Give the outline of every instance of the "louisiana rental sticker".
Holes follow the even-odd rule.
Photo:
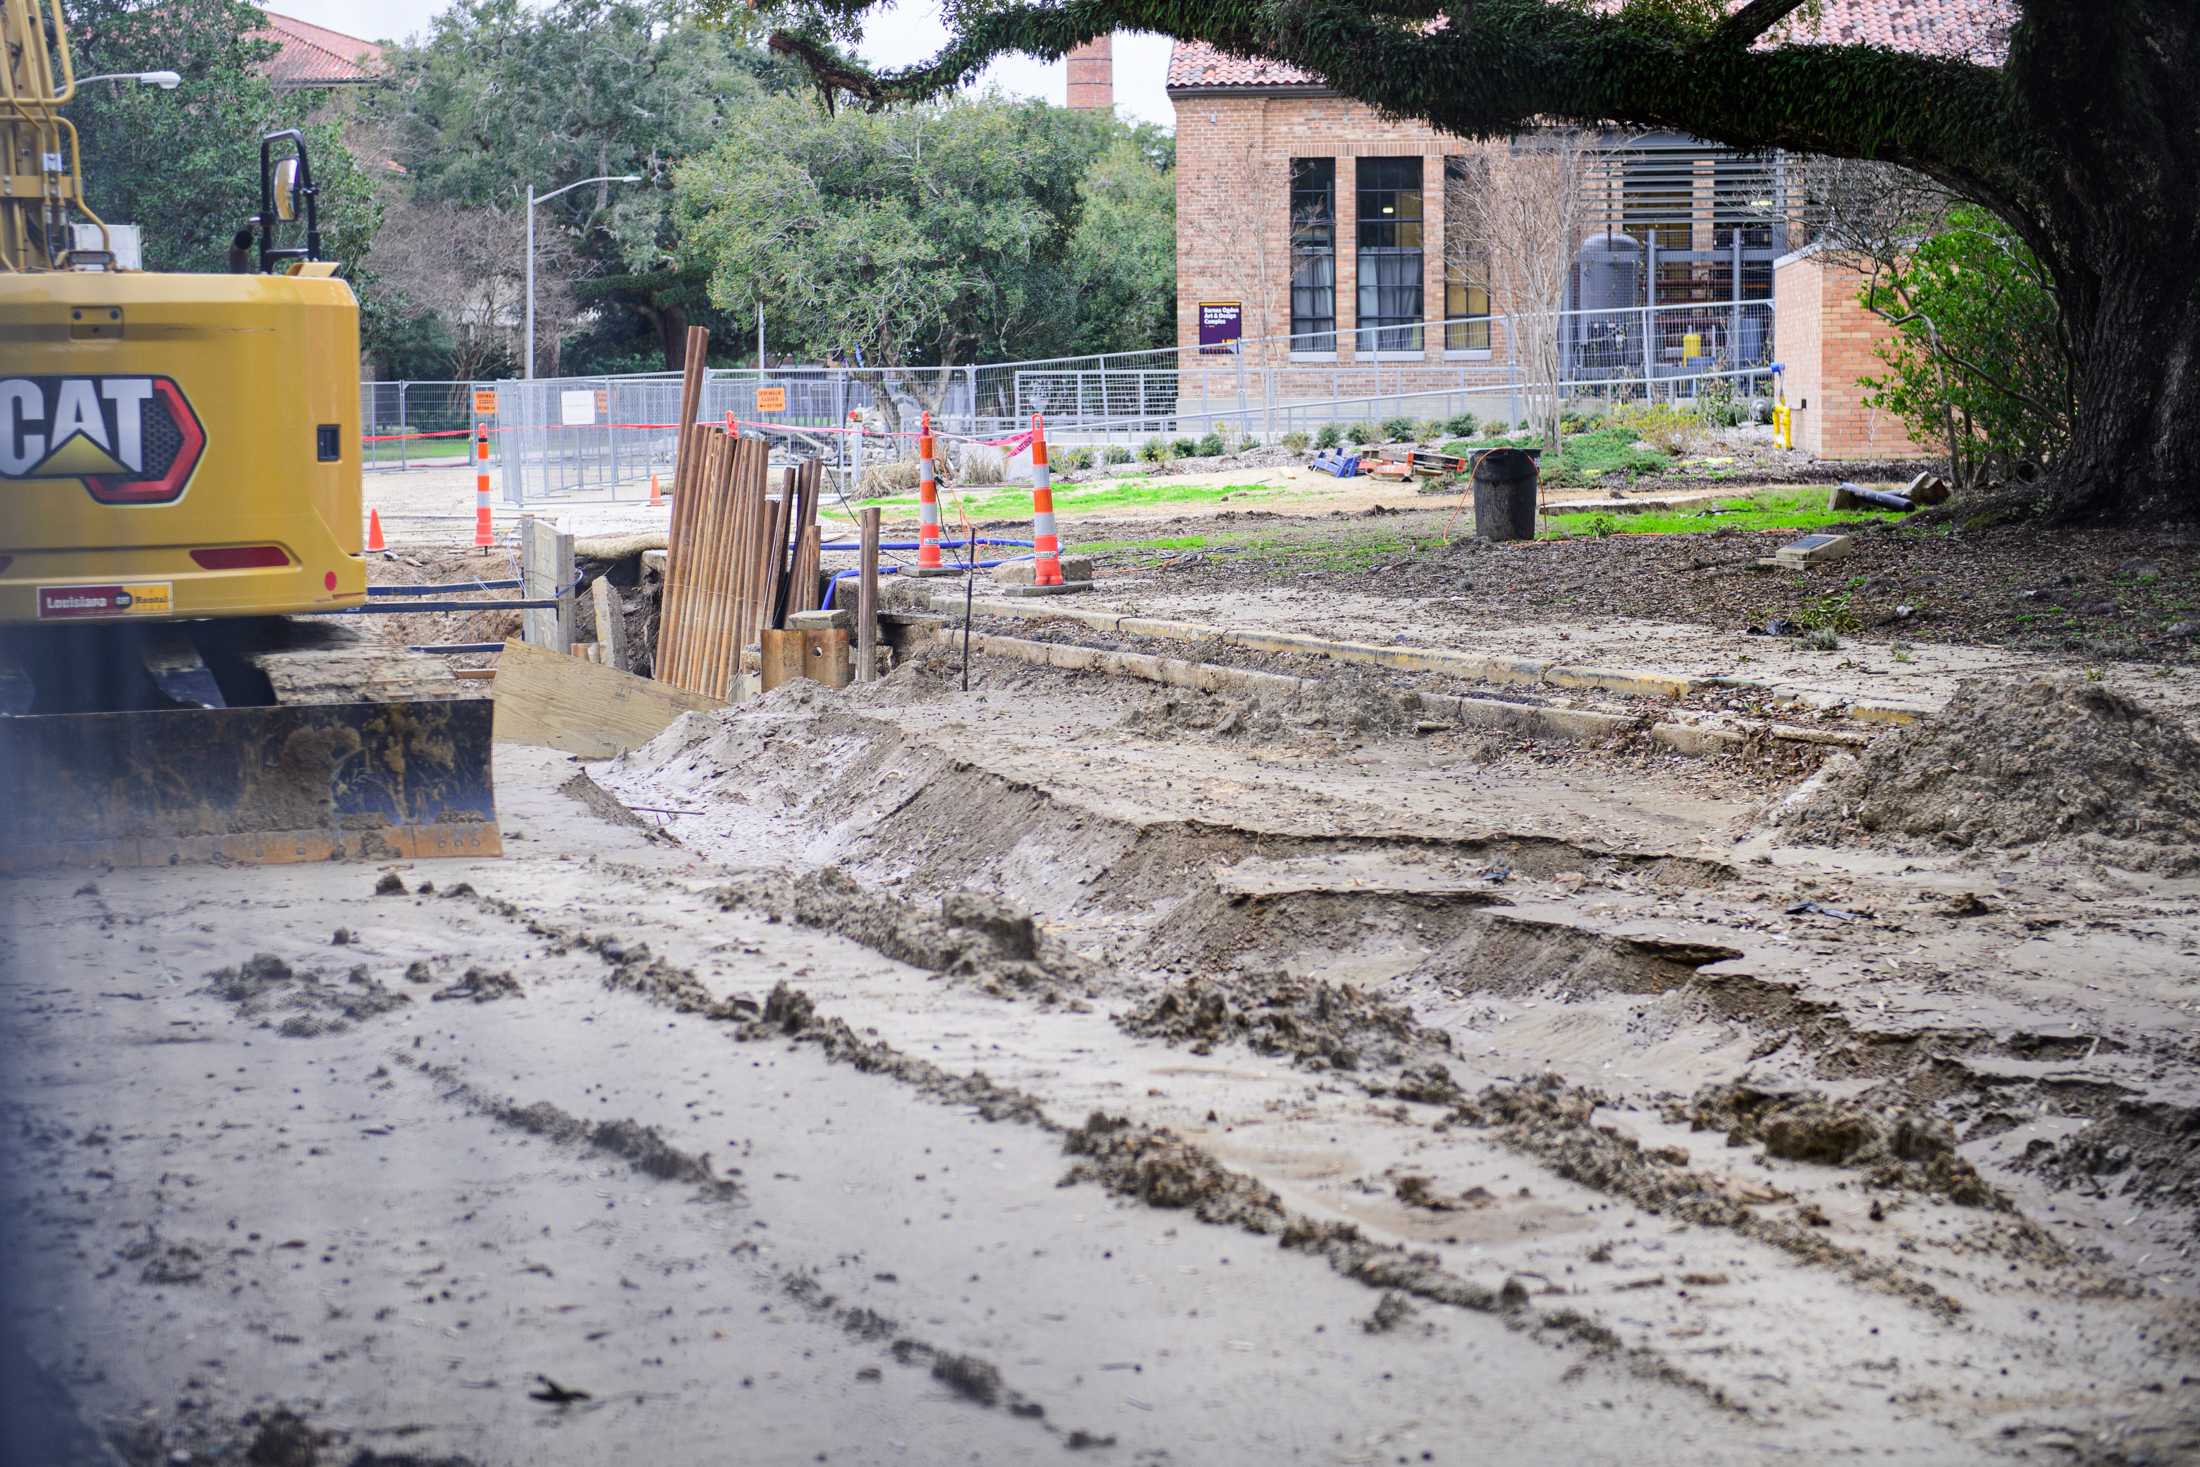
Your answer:
[[[37,615],[40,620],[168,615],[172,610],[172,583],[163,581],[126,584],[40,587],[37,594]]]
[[[98,504],[118,506],[165,505],[181,498],[207,443],[204,429],[178,384],[166,376],[0,376],[0,480],[76,481]]]

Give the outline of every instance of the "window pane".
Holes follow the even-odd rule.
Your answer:
[[[1357,159],[1356,191],[1357,297],[1358,346],[1362,351],[1415,352],[1422,350],[1423,292],[1423,230],[1422,159],[1417,156]]]
[[[1468,192],[1480,184],[1479,160],[1451,156],[1445,160],[1445,306],[1444,348],[1448,351],[1489,351],[1491,338],[1486,257],[1465,234],[1470,211]]]
[[[1335,160],[1331,158],[1300,158],[1291,161],[1291,349],[1297,351],[1333,351],[1335,347]]]

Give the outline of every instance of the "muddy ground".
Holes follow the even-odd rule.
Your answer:
[[[544,750],[499,746],[500,861],[74,873],[8,883],[0,994],[13,1461],[345,1467],[636,1462],[1125,1462],[2187,1462],[2200,1452],[2200,883],[2172,853],[2194,837],[2192,732],[2174,698],[1982,656],[1949,667],[2057,691],[2017,701],[1974,690],[1949,724],[1893,733],[1843,712],[1514,688],[1094,633],[1082,641],[1269,677],[1200,691],[980,654],[928,647],[883,682],[840,693],[796,683],[586,767]],[[1592,740],[1430,716],[1421,692],[1629,715],[1620,734]],[[2021,749],[2044,706],[2117,757],[2114,782],[2026,778]],[[1654,717],[1802,723],[1821,744],[1749,740],[1690,755],[1643,735]],[[1995,752],[1952,816],[1931,813],[1949,727],[1982,730]],[[1159,576],[1112,599],[1186,599]],[[1031,643],[1034,629],[986,617],[984,634]]]

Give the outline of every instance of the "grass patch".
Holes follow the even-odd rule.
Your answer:
[[[1314,537],[1247,537],[1243,552],[1252,557],[1307,571],[1366,572],[1390,561],[1441,550],[1449,541],[1442,535],[1405,536],[1394,533],[1369,533]]]
[[[1144,539],[1124,539],[1066,543],[1065,550],[1078,554],[1093,555],[1206,549],[1213,542],[1210,536],[1195,534]]]
[[[1565,435],[1560,453],[1543,455],[1539,466],[1541,482],[1560,487],[1585,487],[1610,474],[1633,476],[1667,473],[1677,463],[1674,456],[1640,443],[1632,429],[1612,427]],[[1443,446],[1444,453],[1464,454],[1496,447],[1534,448],[1542,441],[1536,434],[1454,441]]]
[[[1167,481],[1133,480],[1089,485],[1056,485],[1053,494],[1056,513],[1081,514],[1153,506],[1194,505],[1228,498],[1273,496],[1285,491],[1263,484],[1208,485],[1172,484]],[[967,511],[975,520],[1031,514],[1031,491],[1025,487],[1005,487],[971,496]],[[863,505],[914,512],[917,502],[913,495],[863,500]],[[955,514],[954,490],[942,491],[942,511],[951,518]]]
[[[1618,534],[1702,534],[1730,528],[1744,531],[1813,530],[1878,522],[1898,522],[1906,517],[1895,511],[1826,510],[1826,490],[1809,487],[1794,487],[1666,510],[1616,514],[1606,511],[1559,512],[1546,515],[1543,539],[1557,539]]]
[[[390,464],[438,460],[463,459],[472,455],[474,445],[470,437],[461,435],[450,437],[415,437],[405,441],[390,436],[388,441],[362,443],[362,462],[366,464]]]

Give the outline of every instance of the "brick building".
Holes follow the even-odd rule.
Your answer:
[[[1263,390],[1289,398],[1497,389],[1517,375],[1501,282],[1496,299],[1450,231],[1486,150],[1527,145],[1465,141],[1416,122],[1385,118],[1294,67],[1180,42],[1171,54],[1166,86],[1176,112],[1178,345],[1195,355],[1266,370]],[[1563,347],[1566,381],[1691,379],[1703,372],[1769,363],[1783,352],[1796,312],[1773,308],[1777,264],[1806,242],[1785,158],[1745,154],[1681,135],[1609,132],[1596,139],[1574,242],[1567,310],[1600,313],[1570,319]],[[1825,0],[1815,40],[1865,42],[1949,54],[1993,54],[2007,23],[2001,0]],[[1832,401],[1855,396],[1848,359],[1827,358],[1812,384],[1817,412],[1839,429],[1819,445],[1831,456],[1852,422]],[[1813,265],[1791,276],[1811,279],[1820,310],[1839,293]],[[1846,319],[1819,338],[1849,345],[1865,322]]]

